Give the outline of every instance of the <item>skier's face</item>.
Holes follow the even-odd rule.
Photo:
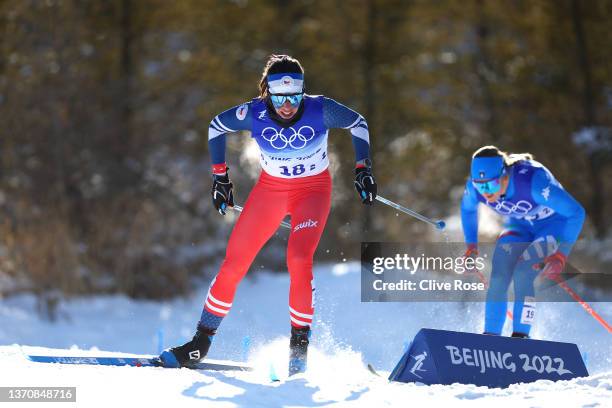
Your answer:
[[[499,190],[494,193],[487,193],[485,192],[481,193],[482,195],[487,201],[492,203],[498,201],[500,197],[506,193],[508,185],[508,181],[509,179],[508,175],[505,175],[500,178],[500,186]]]
[[[297,106],[292,105],[289,100],[287,100],[279,107],[275,107],[276,113],[282,118],[288,120],[286,119],[291,119],[297,112],[299,107],[299,103]]]

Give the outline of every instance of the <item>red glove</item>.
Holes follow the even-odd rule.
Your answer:
[[[534,269],[542,269],[542,275],[556,282],[560,280],[560,275],[564,268],[566,261],[566,257],[563,253],[559,252],[555,252],[555,253],[545,258],[543,263],[539,263],[534,265]]]
[[[478,255],[478,251],[477,244],[473,243],[469,244],[468,243],[466,251],[464,254],[464,258],[472,258]]]
[[[470,259],[475,259],[478,255],[478,251],[477,244],[473,243],[467,245],[467,249],[463,256],[464,260],[465,265],[465,260]],[[478,279],[487,286],[486,278],[475,265],[472,268],[466,269],[466,275],[473,274],[477,275]]]

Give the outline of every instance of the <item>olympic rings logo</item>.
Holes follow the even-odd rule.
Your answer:
[[[521,200],[516,203],[509,202],[505,201],[500,202],[498,201],[488,204],[501,214],[506,215],[514,214],[521,215],[526,215],[533,209],[533,205],[529,202],[524,200]]]
[[[312,140],[315,135],[315,130],[309,126],[302,126],[297,131],[292,127],[287,128],[293,132],[288,138],[284,133],[283,135],[284,128],[279,130],[272,127],[267,127],[262,130],[261,137],[265,140],[269,142],[272,147],[278,150],[281,150],[289,146],[295,149],[301,149],[305,147],[308,141]]]

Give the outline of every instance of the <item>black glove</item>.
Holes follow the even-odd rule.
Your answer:
[[[363,204],[371,205],[376,197],[377,193],[377,185],[373,175],[370,167],[360,167],[355,169],[356,178],[354,184],[355,182],[355,187],[361,199]]]
[[[213,174],[213,178],[212,195],[213,204],[217,211],[223,215],[227,214],[226,213],[227,206],[234,207],[233,190],[233,184],[229,178],[228,171],[225,175],[217,175]]]

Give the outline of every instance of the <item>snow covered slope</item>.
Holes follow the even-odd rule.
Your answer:
[[[403,349],[421,327],[481,332],[483,306],[479,304],[439,303],[360,303],[360,264],[344,264],[316,268],[317,304],[308,373],[286,381],[289,322],[287,302],[288,276],[263,273],[241,284],[232,310],[223,323],[211,349],[210,358],[248,361],[257,368],[254,372],[228,373],[148,368],[49,365],[26,361],[22,353],[45,354],[101,355],[116,351],[133,354],[156,354],[160,346],[175,345],[192,336],[207,288],[203,288],[190,298],[163,303],[134,301],[118,296],[74,300],[62,306],[60,322],[54,323],[42,322],[35,314],[35,300],[28,295],[0,302],[0,386],[77,386],[77,406],[107,406],[111,404],[142,406],[148,403],[208,407],[409,406],[431,404],[451,406],[589,406],[612,407],[612,337],[575,303],[543,303],[538,305],[539,314],[534,337],[577,343],[586,357],[591,377],[556,383],[546,381],[517,385],[504,390],[462,385],[437,386],[391,383],[368,372],[364,364],[370,362],[386,375],[402,355]],[[612,307],[608,302],[593,305],[604,317],[611,319]],[[271,373],[281,378],[281,382],[270,382]]]

